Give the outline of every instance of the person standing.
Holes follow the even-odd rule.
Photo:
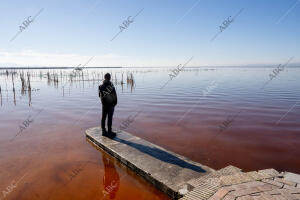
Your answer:
[[[112,132],[112,121],[114,112],[114,108],[117,104],[117,96],[115,88],[113,84],[110,80],[111,79],[111,75],[109,73],[105,73],[103,84],[99,86],[99,97],[101,98],[102,106],[102,118],[101,122],[102,134],[103,136],[114,137],[116,136],[116,133]],[[106,118],[107,116],[108,118],[108,123],[107,121],[108,130],[107,132],[105,126]]]

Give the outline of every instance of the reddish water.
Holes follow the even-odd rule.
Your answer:
[[[115,110],[114,124],[117,128],[125,119],[141,111],[126,130],[142,138],[216,169],[231,165],[239,167],[245,171],[269,168],[300,173],[299,145],[300,141],[300,111],[297,102],[300,98],[299,81],[299,68],[287,69],[262,90],[261,86],[267,81],[272,68],[256,69],[229,69],[184,71],[167,84],[162,90],[161,86],[169,79],[168,71],[159,69],[154,70],[144,69],[134,73],[135,87],[125,83],[124,87],[118,86],[119,103]],[[31,102],[28,94],[21,96],[19,78],[15,78],[15,102],[12,90],[11,77],[0,76],[0,84],[2,88],[0,118],[0,193],[0,198],[13,199],[169,199],[165,195],[110,157],[86,141],[84,131],[89,127],[99,126],[101,107],[97,92],[98,81],[86,81],[89,79],[101,77],[102,70],[86,71],[84,81],[76,81],[63,87],[67,78],[60,79],[57,88],[51,82],[47,85],[47,79],[36,77],[31,78],[31,87],[41,89],[31,93]],[[220,127],[230,115],[236,116],[240,109],[244,110],[232,120],[228,122],[224,131],[220,132]],[[15,138],[23,122],[29,118],[32,122]],[[120,69],[114,69],[119,80],[121,76]],[[275,123],[284,116],[278,124]]]

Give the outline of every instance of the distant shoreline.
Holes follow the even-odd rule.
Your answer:
[[[75,67],[0,67],[0,70],[20,70],[29,69],[27,70],[32,69],[75,69]],[[93,69],[98,68],[124,68],[122,67],[86,67],[82,69],[86,69],[90,68],[88,69],[95,68]]]
[[[259,66],[255,65],[253,66],[201,66],[195,67],[197,66],[184,67],[187,69],[195,69],[199,68],[206,69],[213,69],[232,68],[262,68],[260,69],[267,68],[273,68],[277,66],[278,65],[263,65]],[[0,67],[0,70],[26,70],[41,69],[39,70],[48,69],[74,69],[77,67]],[[82,69],[137,69],[148,68],[152,69],[159,68],[164,68],[168,69],[173,67],[171,66],[164,66],[162,67],[85,67]],[[291,64],[293,65],[289,65],[288,68],[299,68],[300,66],[300,64]]]

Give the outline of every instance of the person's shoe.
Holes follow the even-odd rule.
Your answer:
[[[106,129],[102,130],[102,136],[107,136],[108,134],[106,130],[104,130]]]
[[[108,130],[108,134],[107,134],[109,138],[113,138],[116,137],[117,134],[115,132],[109,131]]]

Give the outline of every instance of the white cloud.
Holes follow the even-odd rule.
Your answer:
[[[17,52],[11,52],[3,50],[0,50],[0,67],[75,67],[79,65],[79,64],[84,65],[90,58],[94,56],[94,58],[90,61],[86,67],[114,67],[118,66],[127,67],[141,67],[145,66],[162,67],[164,66],[175,67],[179,64],[185,63],[188,59],[188,57],[184,58],[180,57],[175,57],[171,59],[167,58],[153,58],[149,57],[143,58],[124,56],[119,55],[111,53],[106,54],[102,55],[86,55],[59,53],[43,53],[31,50],[25,50]],[[259,63],[272,64],[277,64],[282,62],[277,57],[277,62],[274,61],[264,62],[260,59],[252,60],[252,62],[246,59],[237,59],[225,62],[221,60],[208,58],[196,58],[196,55],[193,60],[187,66],[224,66],[234,65],[239,66],[238,62],[239,63],[243,63],[239,65],[254,65]],[[294,63],[296,62],[296,59],[293,59]]]
[[[101,67],[105,66],[109,67],[116,66],[130,66],[128,67],[137,66],[164,66],[172,64],[168,61],[154,60],[146,60],[135,58],[131,58],[126,56],[122,56],[110,53],[111,54],[97,55],[84,55],[72,54],[50,53],[42,53],[31,50],[22,50],[24,51],[16,52],[0,51],[0,67],[74,67],[80,64],[84,65],[90,58],[94,56],[94,58],[90,61],[86,67]],[[173,61],[174,65],[178,65],[176,61]]]
[[[86,63],[92,56],[72,54],[53,54],[36,52],[31,50],[26,50],[19,52],[0,52],[0,66],[4,67],[27,66],[31,67],[35,66],[46,67],[66,67],[75,66]],[[112,54],[107,54],[105,55],[97,56],[87,65],[92,66],[102,66],[108,64],[112,60],[120,59],[120,57]]]

